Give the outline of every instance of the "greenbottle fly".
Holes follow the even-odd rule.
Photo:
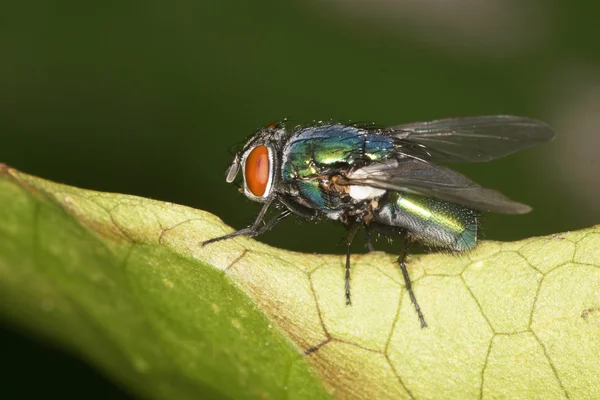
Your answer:
[[[293,214],[310,220],[319,218],[337,220],[348,227],[346,239],[345,292],[346,304],[351,305],[350,282],[350,247],[359,228],[365,229],[368,249],[373,250],[370,232],[401,237],[404,243],[398,262],[408,292],[422,327],[427,325],[413,291],[405,263],[411,244],[417,242],[430,247],[453,252],[463,252],[474,248],[477,242],[481,212],[524,214],[532,210],[529,206],[509,199],[498,191],[482,187],[465,176],[439,164],[458,162],[487,162],[553,139],[554,133],[548,125],[540,121],[516,116],[493,115],[455,118],[407,124],[383,128],[323,122],[287,129],[283,123],[270,125],[258,130],[236,154],[226,174],[226,182],[232,183],[241,169],[243,176],[243,192],[249,199],[264,204],[252,225],[230,234],[205,241],[202,245],[243,235],[255,237],[271,229],[275,224]],[[273,205],[279,209],[278,214],[264,223],[268,211]]]

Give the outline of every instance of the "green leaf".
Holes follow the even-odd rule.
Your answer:
[[[421,330],[393,255],[374,253],[353,256],[352,283],[353,307],[344,306],[342,256],[301,254],[273,248],[243,237],[200,248],[200,241],[231,231],[217,217],[200,210],[131,196],[93,192],[48,182],[0,165],[0,272],[3,316],[30,330],[51,337],[145,397],[159,399],[202,398],[257,398],[264,399],[345,398],[367,399],[400,398],[600,398],[600,227],[510,243],[482,242],[474,252],[461,256],[439,254],[411,257],[408,266],[429,327]]]

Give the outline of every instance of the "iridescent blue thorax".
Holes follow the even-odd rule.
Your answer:
[[[393,139],[358,127],[335,124],[325,125],[301,128],[292,134],[283,150],[281,170],[283,181],[296,191],[300,201],[304,206],[325,211],[340,210],[346,202],[340,192],[331,189],[332,182],[327,177],[345,172],[352,168],[357,167],[387,158],[393,154],[394,146]]]

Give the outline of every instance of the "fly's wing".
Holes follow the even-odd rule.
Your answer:
[[[548,125],[540,121],[522,117],[498,115],[486,116],[454,118],[400,125],[383,129],[382,134],[396,138],[401,151],[405,151],[410,154],[437,162],[485,162],[508,155],[534,145],[552,140],[555,134]]]
[[[399,161],[390,160],[383,163],[373,164],[358,170],[351,174],[344,180],[344,184],[353,185],[359,185],[395,191],[419,194],[456,204],[462,205],[477,210],[508,214],[524,214],[532,210],[529,206],[511,200],[499,192],[482,187],[461,174],[445,167],[415,159],[407,158]]]

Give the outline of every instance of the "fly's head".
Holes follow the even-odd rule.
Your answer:
[[[280,154],[280,149],[286,136],[286,132],[283,124],[272,124],[260,129],[253,135],[248,140],[241,150],[235,153],[233,162],[227,171],[226,180],[229,183],[234,182],[241,168],[244,182],[243,189],[244,194],[251,200],[259,202],[265,202],[273,195],[275,187],[277,183],[277,174],[281,160]]]

